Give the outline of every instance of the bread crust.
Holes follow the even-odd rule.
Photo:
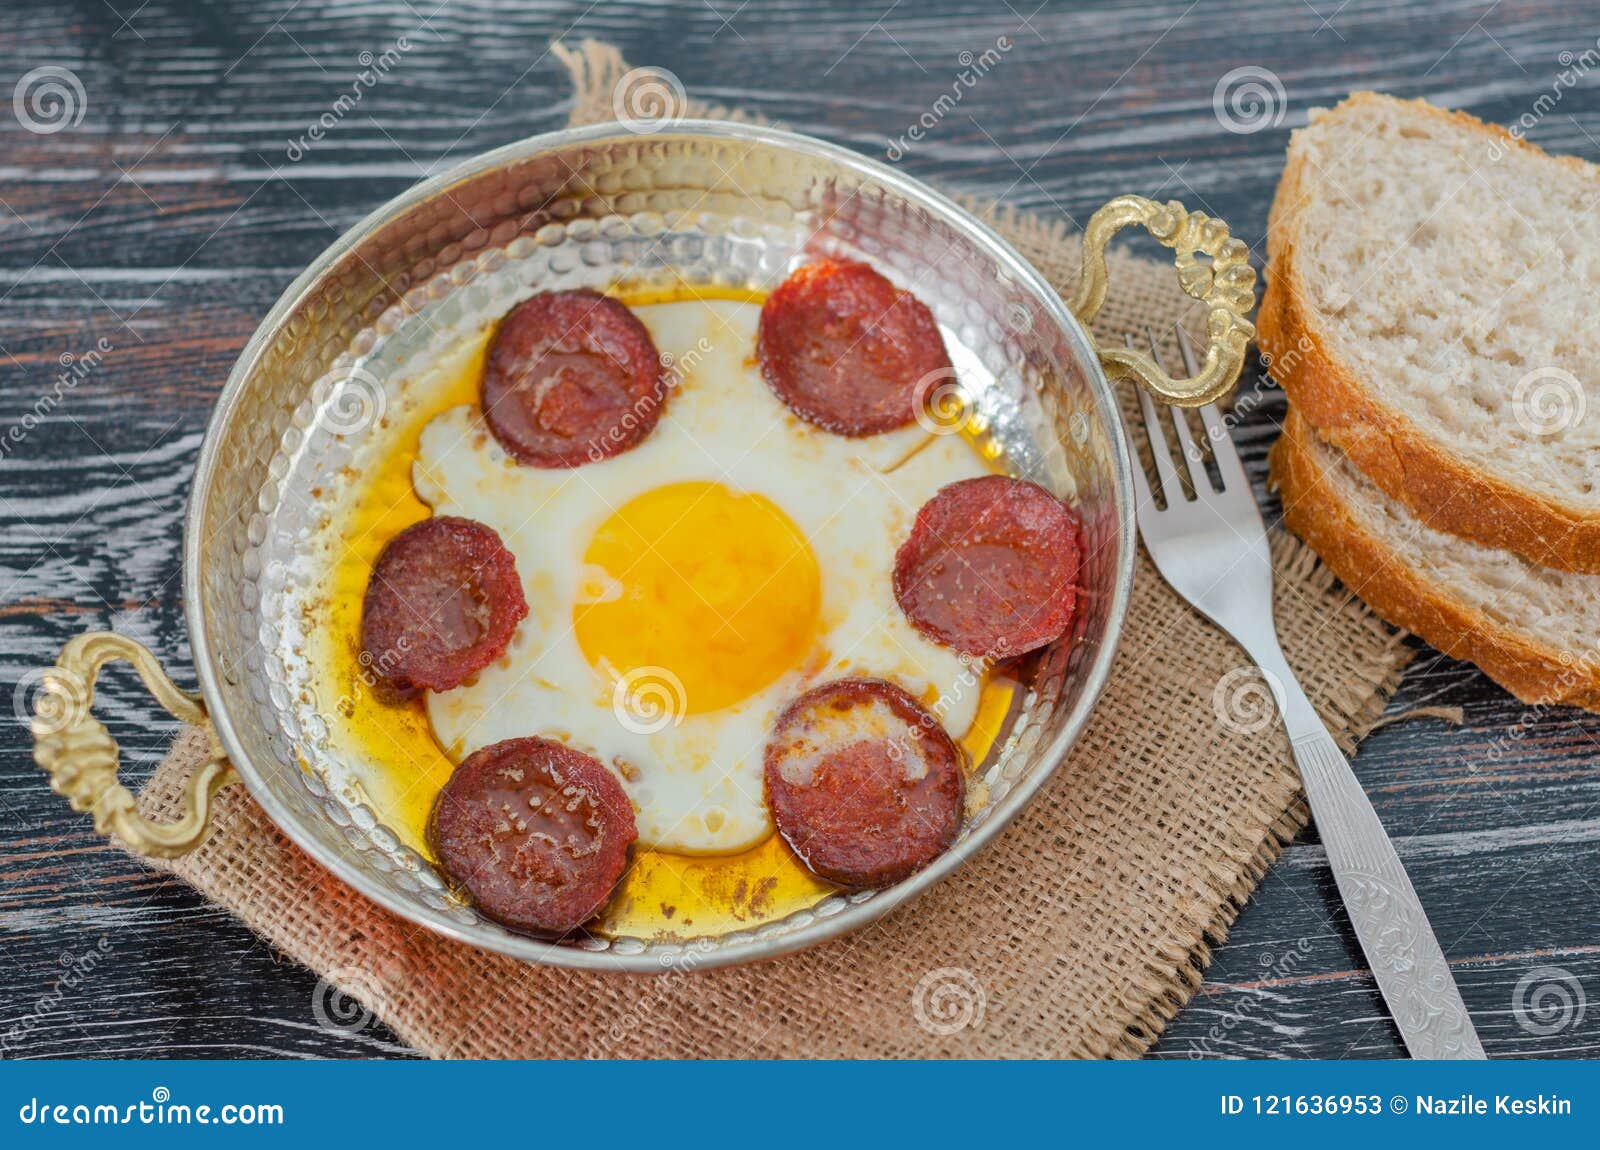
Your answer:
[[[1296,274],[1293,205],[1303,202],[1315,174],[1291,143],[1288,161],[1271,210],[1268,233],[1268,284],[1258,316],[1258,342],[1272,359],[1268,371],[1322,437],[1339,448],[1388,495],[1403,503],[1428,526],[1519,555],[1534,563],[1575,572],[1600,573],[1600,514],[1534,493],[1466,464],[1373,394],[1350,365],[1341,360],[1317,325],[1304,283]],[[1521,150],[1584,172],[1590,167],[1573,157],[1552,157],[1500,128],[1463,113],[1439,109],[1420,100],[1406,102],[1364,91],[1351,96],[1328,115],[1377,100],[1405,104],[1413,111],[1453,122],[1495,140],[1507,150]]]
[[[1310,443],[1314,433],[1298,411],[1291,408],[1282,435],[1270,454],[1271,479],[1282,495],[1285,526],[1305,540],[1339,578],[1385,620],[1414,633],[1450,656],[1470,661],[1523,702],[1536,705],[1567,704],[1600,711],[1600,660],[1549,647],[1505,627],[1475,608],[1461,604],[1357,520],[1334,485],[1324,481],[1323,468]]]

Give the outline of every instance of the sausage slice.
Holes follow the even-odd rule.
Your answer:
[[[953,379],[953,369],[934,318],[926,306],[864,263],[827,258],[798,268],[766,299],[759,321],[757,353],[764,379],[781,400],[803,419],[834,434],[852,437],[870,436],[910,424],[929,378]]]
[[[436,798],[428,828],[428,840],[442,868],[484,915],[520,932],[553,939],[571,933],[601,910],[626,870],[630,848],[637,836],[634,812],[619,782],[599,760],[558,742],[537,736],[502,741],[477,751],[461,763]]]
[[[933,716],[901,688],[881,679],[843,679],[816,687],[795,699],[780,716],[764,754],[764,774],[768,800],[778,829],[805,866],[820,877],[848,888],[875,888],[891,885],[923,868],[952,844],[961,825],[966,788],[959,750]]]
[[[523,302],[504,318],[491,344],[482,387],[482,405],[487,425],[506,451],[523,464],[545,468],[566,468],[614,456],[638,444],[653,430],[668,394],[659,355],[646,326],[623,304],[591,289],[540,293]]]
[[[996,474],[948,484],[920,509],[909,536],[896,554],[893,578],[895,597],[908,620],[931,640],[971,655],[997,659],[1018,655],[1053,642],[1068,629],[1076,610],[1082,534],[1076,514],[1039,485]]]
[[[423,688],[439,691],[455,688],[502,655],[527,607],[513,556],[493,529],[471,519],[442,516],[426,519],[401,531],[385,546],[374,567],[364,598],[361,625],[361,662],[397,691],[408,692]]]

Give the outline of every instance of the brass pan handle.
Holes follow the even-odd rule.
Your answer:
[[[1095,212],[1084,232],[1081,280],[1069,308],[1088,327],[1105,301],[1108,282],[1105,252],[1114,235],[1127,225],[1141,224],[1156,240],[1176,252],[1175,261],[1181,286],[1188,295],[1210,306],[1207,323],[1207,345],[1200,373],[1188,379],[1174,380],[1147,354],[1117,346],[1097,349],[1102,364],[1111,376],[1133,378],[1162,402],[1195,408],[1220,398],[1234,386],[1243,366],[1247,346],[1256,329],[1246,317],[1254,304],[1255,271],[1248,262],[1248,248],[1230,234],[1226,222],[1187,209],[1176,200],[1163,204],[1137,195],[1123,195],[1108,202]],[[1202,254],[1210,258],[1209,266],[1196,257]]]
[[[54,667],[45,670],[32,721],[35,762],[47,773],[52,789],[66,798],[75,811],[92,813],[97,832],[114,835],[139,855],[172,859],[187,853],[204,841],[209,829],[210,802],[216,792],[238,778],[217,742],[201,698],[180,689],[162,670],[157,659],[148,649],[133,640],[110,632],[90,632],[74,638],[64,646]],[[104,725],[93,716],[94,685],[102,666],[116,658],[130,662],[158,702],[179,720],[206,728],[211,742],[211,758],[190,777],[183,798],[183,814],[177,821],[165,824],[151,822],[138,813],[134,795],[118,781],[119,748]]]

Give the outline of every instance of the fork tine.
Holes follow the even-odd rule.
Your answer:
[[[1144,466],[1135,446],[1130,439],[1131,465],[1136,504],[1135,511],[1142,523],[1146,515],[1155,513],[1159,510],[1154,503]]]
[[[1220,409],[1214,403],[1203,406],[1200,410],[1224,489],[1250,491],[1249,482]],[[1198,358],[1187,334],[1180,325],[1177,329],[1177,340],[1186,371],[1192,376],[1199,372]]]
[[[1176,428],[1181,453],[1184,457],[1189,475],[1197,497],[1213,490],[1210,478],[1206,471],[1203,457],[1193,440],[1185,413],[1181,408],[1171,408],[1170,413],[1172,421]],[[1152,358],[1161,366],[1161,354],[1154,329],[1146,325],[1146,335]],[[1189,374],[1194,375],[1193,369],[1189,369]]]
[[[1213,458],[1216,463],[1225,489],[1241,485],[1248,486],[1248,481],[1230,434],[1225,418],[1215,404],[1208,404],[1200,409],[1211,446]]]
[[[1186,501],[1181,482],[1172,462],[1166,438],[1153,403],[1145,389],[1135,384],[1143,414],[1147,436],[1161,486],[1166,506],[1170,508]],[[1128,347],[1134,347],[1135,341],[1131,333],[1125,336]]]

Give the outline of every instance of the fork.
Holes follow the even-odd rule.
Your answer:
[[[1272,612],[1273,575],[1264,524],[1249,483],[1220,412],[1213,403],[1199,409],[1222,487],[1216,490],[1181,411],[1172,420],[1194,494],[1189,499],[1168,449],[1160,415],[1148,394],[1139,387],[1139,400],[1166,507],[1157,509],[1143,468],[1135,454],[1133,472],[1139,531],[1158,570],[1175,591],[1229,635],[1251,656],[1271,687],[1301,775],[1308,803],[1354,930],[1410,1055],[1417,1058],[1481,1059],[1486,1057],[1438,942],[1398,856],[1351,767],[1298,684],[1281,651]],[[1191,376],[1199,373],[1193,348],[1180,326],[1176,332],[1184,366]],[[1146,328],[1151,354],[1160,359],[1155,333]]]

